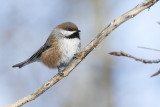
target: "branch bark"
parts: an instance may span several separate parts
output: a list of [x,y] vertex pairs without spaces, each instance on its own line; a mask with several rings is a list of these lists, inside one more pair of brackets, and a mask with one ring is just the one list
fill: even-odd
[[131,58],[137,60],[135,61],[139,61],[146,64],[147,63],[151,63],[149,64],[154,63],[159,63],[160,61],[160,59],[154,60],[150,60],[140,59],[133,56],[122,51],[120,52],[112,52],[108,53],[111,55],[118,56],[123,56]]
[[115,29],[120,25],[126,21],[134,17],[139,13],[144,10],[144,9],[149,8],[157,2],[160,0],[146,0],[144,1],[131,10],[127,12],[119,17],[113,20],[102,32],[98,35],[85,47],[80,51],[77,53],[77,57],[63,70],[64,74],[64,76],[62,76],[58,75],[58,74],[53,77],[43,85],[37,90],[33,93],[15,102],[14,103],[4,107],[19,107],[35,99],[45,92],[45,91],[51,87],[59,81],[70,74],[70,73],[85,57],[95,48],[96,48],[99,43]]
[[[149,64],[154,63],[159,63],[160,61],[160,59],[154,60],[150,60],[140,59],[133,56],[122,51],[120,52],[112,52],[108,53],[111,55],[118,56],[123,56],[131,58],[137,60],[135,61],[139,61],[146,64],[147,63],[151,63]],[[156,76],[160,74],[160,70],[159,70],[150,77],[152,77]],[[148,49],[149,49],[149,48],[148,47]]]

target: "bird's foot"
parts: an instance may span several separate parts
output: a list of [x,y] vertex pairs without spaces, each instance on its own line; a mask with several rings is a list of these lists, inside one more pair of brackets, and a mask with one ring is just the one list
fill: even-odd
[[77,52],[75,55],[74,53],[73,59],[78,59]]
[[59,75],[62,76],[65,74],[62,72],[58,72]]

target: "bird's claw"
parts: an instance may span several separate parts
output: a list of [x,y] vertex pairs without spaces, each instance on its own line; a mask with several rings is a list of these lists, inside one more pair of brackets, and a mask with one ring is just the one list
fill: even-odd
[[78,58],[77,54],[74,54],[73,59],[78,59]]
[[65,74],[62,72],[57,73],[61,76],[63,76]]

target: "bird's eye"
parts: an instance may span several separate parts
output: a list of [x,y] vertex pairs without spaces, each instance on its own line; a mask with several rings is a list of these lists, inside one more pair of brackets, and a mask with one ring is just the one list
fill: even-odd
[[69,28],[68,31],[73,31],[73,29]]
[[76,30],[71,28],[66,29],[69,31],[71,31],[82,32],[80,30]]

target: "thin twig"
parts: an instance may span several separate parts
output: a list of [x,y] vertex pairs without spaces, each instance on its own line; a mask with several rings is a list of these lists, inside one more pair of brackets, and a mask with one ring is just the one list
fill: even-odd
[[155,73],[150,77],[152,77],[156,76],[160,74],[160,70],[157,70],[159,71]]
[[156,51],[160,51],[160,50],[151,48],[146,47],[138,46],[138,48],[146,49]]
[[[147,63],[159,63],[160,61],[160,59],[154,60],[150,60],[140,59],[135,57],[131,55],[121,51],[122,52],[111,52],[108,54],[118,56],[123,56],[135,59],[137,61],[138,61],[142,62],[146,64]],[[158,72],[154,73],[151,77],[158,76],[156,75],[160,74],[160,69]]]
[[23,98],[12,104],[7,106],[8,107],[19,107],[25,104],[26,103],[31,101],[35,99],[59,81],[70,74],[71,71],[85,58],[93,49],[97,47],[98,44],[107,36],[115,29],[120,25],[130,19],[134,17],[139,13],[144,10],[144,9],[149,8],[157,2],[160,0],[145,0],[145,1],[141,3],[131,10],[117,18],[112,21],[102,32],[98,35],[85,47],[79,52],[77,54],[77,58],[72,61],[63,71],[64,72],[64,76],[63,77],[58,75],[58,74],[53,77],[38,89],[38,90],[31,94],[26,97]]
[[118,56],[123,56],[135,59],[137,61],[139,61],[145,63],[159,63],[160,61],[160,59],[154,60],[150,60],[140,59],[133,56],[122,51],[120,52],[112,52],[108,54]]

